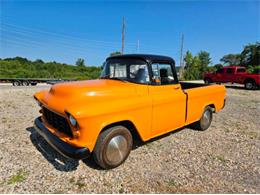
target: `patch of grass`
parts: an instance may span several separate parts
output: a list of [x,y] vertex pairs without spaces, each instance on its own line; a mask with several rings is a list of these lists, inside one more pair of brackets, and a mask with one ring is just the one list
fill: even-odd
[[15,184],[21,182],[23,182],[26,178],[28,174],[27,172],[21,169],[19,169],[17,173],[9,178],[7,182],[7,184]]
[[78,180],[75,184],[76,185],[77,185],[79,189],[83,188],[85,185],[86,184]]
[[229,161],[223,157],[225,156],[216,156],[216,159],[222,162],[223,163],[227,163]]
[[75,178],[73,177],[72,176],[69,180],[70,183],[75,183]]
[[61,190],[58,190],[53,193],[55,194],[63,194],[65,193]]
[[178,183],[173,179],[169,179],[171,180],[166,181],[167,186],[172,187],[177,187],[178,185]]
[[81,178],[79,178],[76,182],[75,177],[71,177],[69,180],[69,181],[71,184],[75,184],[79,189],[83,188],[85,185],[85,183],[79,180],[81,180]]
[[248,131],[244,130],[239,132],[241,132],[241,133],[249,137],[251,138],[249,139],[256,139],[258,137],[258,133],[253,131]]
[[228,133],[231,131],[227,128],[224,128],[224,130],[227,134]]

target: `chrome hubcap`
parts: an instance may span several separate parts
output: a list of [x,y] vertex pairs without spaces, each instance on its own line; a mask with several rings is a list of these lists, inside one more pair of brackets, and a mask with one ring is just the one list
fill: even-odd
[[206,110],[203,115],[201,121],[201,125],[204,127],[208,126],[208,125],[210,122],[211,118],[211,114],[209,110]]
[[108,160],[109,161],[114,164],[114,163],[118,163],[124,159],[127,154],[127,141],[125,137],[121,135],[116,135],[118,136],[113,137],[108,144],[106,152],[106,156]]
[[246,88],[251,89],[253,85],[251,84],[253,83],[246,83]]

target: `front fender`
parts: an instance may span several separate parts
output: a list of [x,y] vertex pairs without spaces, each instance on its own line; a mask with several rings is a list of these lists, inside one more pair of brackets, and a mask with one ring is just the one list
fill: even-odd
[[142,140],[147,140],[151,136],[150,132],[151,128],[151,112],[152,107],[150,102],[147,97],[139,97],[134,99],[129,100],[123,99],[114,101],[95,103],[88,104],[82,105],[75,105],[68,108],[65,110],[69,113],[73,115],[78,122],[80,131],[79,141],[81,145],[87,147],[92,151],[94,147],[99,134],[105,127],[114,123],[120,122],[125,120],[130,121],[134,124]]

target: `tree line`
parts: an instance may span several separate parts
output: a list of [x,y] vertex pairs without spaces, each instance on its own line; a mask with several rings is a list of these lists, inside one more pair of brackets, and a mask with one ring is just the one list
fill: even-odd
[[76,62],[75,66],[63,63],[59,63],[54,61],[50,62],[45,62],[40,59],[33,61],[20,57],[10,58],[0,59],[0,78],[38,78],[73,79],[81,80],[86,79],[94,79],[98,77],[102,68],[95,66],[86,66],[84,60],[84,59],[79,58]]
[[[50,62],[45,62],[40,59],[33,61],[20,57],[10,58],[0,59],[0,78],[44,78],[67,79],[75,79],[79,80],[88,79],[97,79],[101,71],[101,66],[86,66],[84,59],[80,58],[75,62],[75,65],[71,65],[63,63],[59,63],[54,61]],[[182,79],[188,80],[203,79],[203,72],[208,72],[215,71],[220,68],[227,65],[238,65],[245,66],[248,72],[253,73],[260,73],[260,43],[256,42],[255,44],[249,44],[244,47],[240,54],[228,54],[223,56],[220,60],[221,63],[213,65],[211,60],[210,53],[206,51],[200,51],[197,55],[193,55],[190,51],[187,51],[184,57],[184,71]],[[110,54],[110,56],[120,55],[122,54],[117,51]]]
[[251,73],[259,73],[260,71],[260,43],[256,42],[255,44],[249,44],[245,46],[241,52],[242,53],[234,54],[228,54],[223,56],[220,60],[221,63],[213,65],[211,60],[210,53],[206,51],[200,51],[197,55],[193,55],[190,51],[187,51],[184,57],[184,71],[183,78],[181,79],[189,80],[202,79],[203,77],[203,73],[206,72],[212,72],[224,66],[233,65],[237,66],[238,65],[246,67],[247,71]]

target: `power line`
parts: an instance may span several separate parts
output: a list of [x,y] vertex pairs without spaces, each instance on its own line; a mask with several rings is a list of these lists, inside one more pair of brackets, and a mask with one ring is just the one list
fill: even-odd
[[[91,48],[94,44],[95,46],[106,47],[110,47],[108,48],[114,47],[114,49],[115,51],[118,47],[120,43],[121,42],[101,41],[88,39],[75,37],[76,36],[71,36],[58,33],[40,30],[27,27],[23,27],[11,24],[4,23],[2,24],[4,25],[0,26],[0,30],[5,31],[9,33],[12,33],[17,32],[17,33],[26,35],[29,34],[37,34],[38,38],[40,36],[45,36],[56,37],[55,40],[56,41],[59,39],[64,41],[64,42],[68,43],[68,40],[73,41],[82,41],[81,45],[84,45],[84,43],[88,43],[91,44]],[[145,49],[145,46],[149,48],[148,50],[160,50],[162,49],[154,46],[155,45],[147,44],[142,44],[143,48],[143,50],[146,50],[148,49]],[[136,43],[128,43],[124,41],[124,51],[126,45],[130,50],[135,48],[136,51]]]
[[[109,45],[111,46],[101,44],[85,43],[84,42],[79,44],[78,43],[74,43],[68,40],[58,38],[57,40],[56,38],[54,43],[53,41],[50,43],[48,43],[52,45],[54,44],[58,44],[68,46],[70,46],[83,49],[90,48],[99,49],[111,49],[111,47],[114,51],[117,47],[118,49],[118,45]],[[33,41],[32,37],[28,33],[17,31],[7,31],[4,29],[1,30],[4,31],[8,32],[8,34],[3,35],[8,38],[8,37],[13,38],[17,38],[17,37],[24,40],[31,40]],[[134,48],[133,46],[132,48]]]
[[[37,29],[21,26],[14,25],[9,23],[10,24],[4,23],[2,23],[2,27],[0,26],[2,28],[4,26],[10,29],[15,29],[23,31],[28,32],[28,31],[32,33],[39,33],[49,35],[61,37],[77,40],[87,41],[99,43],[108,44],[120,44],[120,42],[104,41],[89,39],[81,38],[73,36],[67,35],[60,33],[58,33]],[[127,43],[125,44],[134,46],[136,44],[134,43]]]

